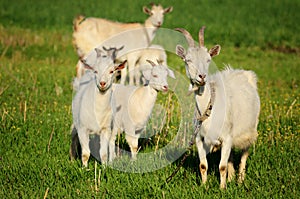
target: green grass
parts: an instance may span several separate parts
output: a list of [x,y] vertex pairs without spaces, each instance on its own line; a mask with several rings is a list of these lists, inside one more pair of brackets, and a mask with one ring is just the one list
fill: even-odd
[[[257,73],[259,79],[258,84],[261,101],[261,109],[258,141],[251,149],[250,157],[247,162],[246,179],[243,184],[229,183],[226,191],[219,191],[218,152],[209,155],[209,174],[206,186],[201,185],[198,167],[199,162],[196,149],[170,183],[164,184],[165,179],[173,172],[180,160],[166,167],[156,171],[142,174],[118,171],[109,167],[105,168],[91,159],[89,163],[89,170],[83,169],[80,161],[70,162],[69,155],[71,115],[72,87],[71,83],[75,73],[76,55],[71,43],[72,23],[73,17],[80,13],[122,21],[143,21],[146,17],[140,10],[148,1],[72,1],[15,1],[0,1],[0,177],[0,198],[43,198],[45,194],[51,198],[173,198],[294,198],[299,194],[300,179],[299,118],[299,53],[300,39],[298,22],[300,18],[298,11],[300,6],[299,1],[263,1],[255,0],[248,2],[239,0],[229,1],[172,1],[175,10],[166,16],[163,27],[168,28],[183,27],[189,30],[195,38],[201,25],[206,25],[206,45],[210,47],[218,42],[222,47],[221,54],[214,59],[218,67],[223,68],[223,63],[230,64],[235,68],[251,69]],[[148,142],[141,139],[142,147],[141,153],[154,151],[156,146],[163,147],[172,139],[179,124],[179,112],[180,104],[175,96],[160,95],[159,102],[164,105],[171,102],[173,110],[167,123],[159,134],[154,136],[152,141]],[[168,64],[175,70],[185,75],[182,63],[174,54],[168,53]],[[170,1],[161,1],[164,6],[170,5]],[[123,9],[130,4],[129,9]],[[157,146],[157,139],[161,139]]]

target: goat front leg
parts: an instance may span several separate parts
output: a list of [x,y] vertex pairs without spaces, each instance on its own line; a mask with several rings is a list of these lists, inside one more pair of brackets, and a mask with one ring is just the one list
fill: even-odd
[[249,148],[247,148],[242,151],[241,161],[239,167],[239,172],[238,183],[242,183],[244,180],[245,179],[246,161],[249,155]]
[[78,131],[79,142],[80,142],[82,152],[81,157],[83,166],[86,167],[88,166],[88,162],[90,154],[89,143],[89,135],[86,128],[79,128]]
[[199,136],[197,136],[196,139],[196,144],[200,161],[199,167],[201,175],[203,185],[204,184],[205,184],[207,180],[207,175],[208,165],[206,157],[209,152],[210,149],[209,148],[203,141],[203,140],[204,139]]
[[131,158],[132,160],[136,160],[137,159],[136,155],[137,157],[138,143],[138,137],[134,136],[131,135],[133,134],[127,134],[126,132],[125,138],[127,142],[129,145],[131,152]]
[[129,85],[134,85],[135,70],[135,66],[137,61],[135,56],[128,56],[127,64],[128,68],[129,76]]
[[115,145],[116,137],[118,133],[118,131],[119,129],[115,127],[114,127],[112,131],[112,132],[109,143],[109,162],[111,162],[115,159],[116,155],[115,150]]
[[106,163],[107,165],[108,157],[108,147],[110,139],[111,134],[111,130],[110,132],[109,128],[105,128],[101,131],[100,136],[100,155],[101,163],[105,165]]
[[141,75],[140,66],[137,64],[134,70],[135,76],[135,84],[136,86],[140,86],[141,82]]
[[231,152],[232,142],[230,138],[224,140],[221,151],[221,160],[219,165],[220,179],[220,187],[221,189],[225,189],[226,187],[226,180],[228,165],[228,160]]

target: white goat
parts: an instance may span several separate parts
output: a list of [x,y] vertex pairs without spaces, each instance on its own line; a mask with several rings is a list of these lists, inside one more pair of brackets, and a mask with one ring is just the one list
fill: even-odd
[[134,70],[135,78],[135,85],[140,85],[141,77],[141,72],[144,70],[152,68],[152,65],[146,60],[154,60],[158,61],[160,65],[168,66],[167,65],[167,56],[165,51],[163,47],[159,45],[156,45],[152,44],[152,45],[144,49],[139,50],[135,52],[132,52],[132,56],[136,56],[140,58],[139,59]]
[[[115,99],[117,111],[114,120],[113,132],[112,139],[115,138],[119,130],[125,131],[125,137],[130,147],[132,159],[136,159],[136,157],[138,146],[138,139],[141,133],[144,129],[149,118],[156,100],[158,90],[159,91],[168,91],[168,87],[167,78],[168,75],[173,78],[175,78],[173,71],[169,69],[165,66],[160,64],[156,65],[151,61],[149,59],[148,62],[152,65],[152,69],[147,69],[142,72],[147,82],[144,86],[139,87],[133,86],[127,86],[120,84],[113,84],[113,96]],[[115,145],[111,145],[110,150],[114,150]]]
[[[100,49],[95,48],[96,58],[95,60],[92,53],[86,60],[83,60],[84,66],[89,70],[80,80],[79,88],[72,102],[73,123],[75,128],[72,132],[72,142],[76,140],[76,136],[78,136],[82,151],[82,163],[86,168],[90,154],[89,143],[89,135],[94,134],[98,134],[100,137],[100,159],[103,164],[107,163],[108,149],[108,143],[111,138],[112,120],[115,111],[115,107],[112,100],[112,80],[114,72],[124,68],[125,62],[117,66],[114,65],[112,58],[114,53],[109,56]],[[70,153],[76,146],[76,142],[71,144],[71,148]]]
[[[154,37],[157,30],[163,23],[164,14],[171,12],[173,8],[169,7],[165,9],[160,5],[152,5],[152,9],[146,8],[148,7],[143,7],[143,11],[150,16],[143,24],[137,23],[124,23],[114,22],[106,19],[98,18],[84,18],[83,16],[79,16],[73,20],[74,27],[73,36],[73,43],[77,51],[78,57],[83,57],[93,49],[99,45],[110,46],[115,46],[124,45],[125,47],[122,52],[123,58],[122,60],[128,60],[128,71],[133,71],[136,63],[139,58],[136,54],[131,56],[131,52],[142,48],[148,47],[152,41]],[[124,84],[125,82],[127,73],[126,70],[121,70],[121,83]],[[133,85],[134,78],[134,74],[130,73],[129,82],[130,85]]]
[[185,29],[176,29],[184,34],[189,44],[187,51],[180,45],[176,45],[176,54],[182,58],[185,63],[186,71],[187,75],[190,79],[196,102],[196,107],[198,115],[196,119],[201,126],[196,138],[196,143],[200,160],[199,166],[203,184],[207,181],[207,172],[208,166],[206,156],[212,149],[217,149],[221,146],[221,158],[219,166],[220,176],[220,188],[226,188],[226,176],[228,171],[228,182],[233,179],[234,173],[232,148],[237,148],[242,150],[241,161],[239,167],[239,176],[238,181],[241,182],[245,179],[245,172],[246,160],[249,154],[248,149],[256,140],[258,135],[257,130],[258,120],[260,108],[260,100],[257,92],[256,79],[255,73],[251,71],[239,70],[234,70],[229,67],[225,70],[212,75],[207,74],[211,58],[219,54],[221,46],[217,45],[208,51],[204,46],[204,26],[199,30],[199,46],[196,46],[194,41],[190,34]]

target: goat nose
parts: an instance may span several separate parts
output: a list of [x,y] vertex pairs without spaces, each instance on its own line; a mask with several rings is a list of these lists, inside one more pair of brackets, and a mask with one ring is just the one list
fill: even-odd
[[168,91],[168,86],[163,86],[163,90],[166,91]]
[[199,74],[199,78],[203,79],[207,76],[205,74]]
[[106,82],[101,81],[100,84],[101,87],[104,87],[106,84]]

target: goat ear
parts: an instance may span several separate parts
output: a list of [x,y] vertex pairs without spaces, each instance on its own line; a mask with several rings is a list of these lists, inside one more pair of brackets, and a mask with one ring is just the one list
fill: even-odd
[[213,57],[219,55],[221,48],[221,46],[220,45],[216,45],[210,49],[209,52],[210,56]]
[[119,71],[125,68],[125,64],[127,63],[127,60],[126,60],[120,64],[117,66],[116,66],[114,70],[117,71]]
[[145,6],[143,8],[143,12],[146,14],[151,15],[152,14],[150,9]]
[[183,59],[185,59],[185,50],[181,45],[177,45],[176,48],[176,54]]
[[168,70],[168,74],[171,78],[176,79],[173,71],[169,69],[166,70]]
[[142,73],[144,77],[147,81],[149,81],[151,77],[151,72],[153,72],[149,69],[145,69],[147,70],[143,70]]
[[163,11],[164,14],[172,12],[173,8],[172,6],[169,7],[164,9],[164,13]]
[[85,59],[80,59],[80,61],[83,65],[85,69],[94,70],[93,67],[92,67],[88,64],[87,63]]
[[[101,49],[97,48],[94,49],[96,52],[97,57],[100,57],[102,52]],[[103,48],[104,48],[104,47],[103,46]]]

